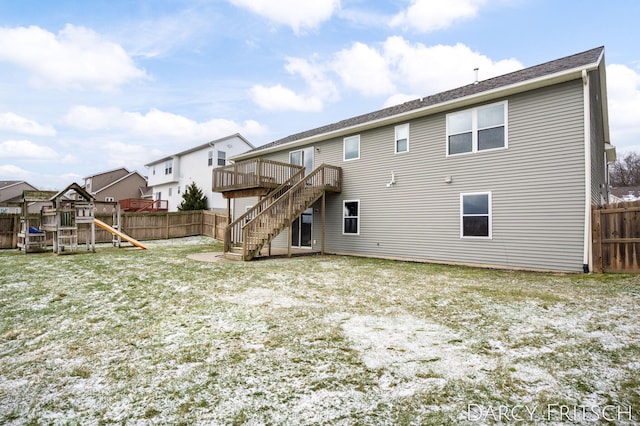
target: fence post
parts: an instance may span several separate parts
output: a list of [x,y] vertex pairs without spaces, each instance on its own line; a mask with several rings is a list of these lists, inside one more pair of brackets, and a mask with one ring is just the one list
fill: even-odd
[[601,211],[598,206],[593,206],[592,209],[592,242],[593,264],[593,272],[598,273],[603,273],[603,256],[601,218]]
[[20,230],[20,216],[16,214],[13,219],[12,232],[13,230],[12,241],[12,248],[16,248],[18,243],[18,234]]

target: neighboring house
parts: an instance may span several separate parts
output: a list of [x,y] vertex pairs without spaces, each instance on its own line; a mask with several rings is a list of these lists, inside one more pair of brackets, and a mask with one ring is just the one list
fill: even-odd
[[610,203],[619,202],[633,201],[640,200],[640,186],[634,186],[632,187],[615,187],[611,188],[611,196]]
[[95,204],[97,213],[111,212],[114,207],[114,202],[118,202],[125,199],[138,199],[145,198],[144,195],[148,191],[146,178],[136,171],[131,172],[124,168],[119,168],[108,171],[85,177],[84,180],[84,189],[95,198]]
[[[258,177],[255,184],[241,185],[253,169],[264,173],[260,161],[269,160],[297,164],[322,171],[287,190],[279,200],[290,198],[288,206],[267,196],[265,203],[240,219],[247,225],[234,228],[226,247],[250,259],[299,213],[290,232],[283,232],[271,242],[273,246],[305,247],[330,253],[503,268],[581,272],[591,270],[591,206],[608,202],[607,163],[615,159],[615,148],[609,144],[609,136],[604,47],[594,49],[490,79],[292,135],[234,157],[235,166],[214,171],[214,188],[232,198],[251,195],[251,187],[273,188],[268,180]],[[235,218],[257,199],[253,198],[235,198]],[[280,183],[293,172],[282,166]],[[341,176],[332,168],[318,168],[322,163],[340,167]],[[315,185],[330,192],[314,192]]]
[[0,180],[0,214],[5,213],[17,214],[21,213],[21,202],[24,189],[25,190],[37,191],[37,188],[24,181],[14,181]]
[[168,200],[168,211],[176,211],[183,200],[182,193],[193,181],[208,199],[208,209],[213,210],[226,211],[226,202],[219,193],[214,193],[211,189],[212,169],[219,166],[224,166],[227,162],[229,157],[240,154],[255,147],[240,134],[234,134],[160,159],[147,164],[149,187],[153,187],[153,200]]

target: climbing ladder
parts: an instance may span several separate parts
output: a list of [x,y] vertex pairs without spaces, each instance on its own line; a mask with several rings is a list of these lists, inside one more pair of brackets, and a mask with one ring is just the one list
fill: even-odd
[[240,258],[245,261],[253,259],[265,245],[269,244],[284,229],[290,226],[294,220],[327,192],[341,192],[341,168],[323,164],[307,175],[304,175],[305,169],[301,170],[270,193],[253,207],[227,226],[225,234],[225,257],[232,258]]

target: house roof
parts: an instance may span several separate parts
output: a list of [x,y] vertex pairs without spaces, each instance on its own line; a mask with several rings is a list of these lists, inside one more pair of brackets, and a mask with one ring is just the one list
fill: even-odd
[[83,179],[87,179],[96,177],[102,175],[115,172],[116,171],[123,170],[128,173],[130,172],[125,168],[123,167],[119,167],[117,168],[106,171],[98,173],[84,177]]
[[26,182],[27,181],[7,180],[0,180],[0,189],[5,189],[10,187],[13,186],[21,184],[25,184],[34,189],[35,190],[36,188],[32,185]]
[[598,67],[603,57],[605,47],[598,47],[593,49],[489,79],[407,102],[309,130],[294,134],[261,146],[242,154],[234,156],[231,160],[240,160],[262,154],[266,151],[276,151],[286,146],[311,142],[322,139],[344,135],[368,128],[375,127],[444,110],[463,106],[471,103],[558,83],[578,78],[583,70],[589,71]]
[[231,135],[218,139],[210,141],[206,143],[189,149],[172,155],[167,156],[144,165],[147,167],[173,159],[173,158],[182,156],[205,148],[210,147],[217,143],[223,142],[232,138],[236,137],[240,139],[245,143],[252,149],[257,148],[239,133],[236,133]]
[[106,185],[94,191],[92,191],[92,194],[97,194],[102,191],[107,189],[116,184],[119,183],[136,174],[146,181],[146,178],[138,172],[136,171],[132,171],[134,172],[130,172],[126,175],[113,181]]
[[612,194],[620,199],[624,200],[628,200],[630,201],[640,199],[640,186],[630,186],[628,187],[613,187],[611,190],[611,194]]

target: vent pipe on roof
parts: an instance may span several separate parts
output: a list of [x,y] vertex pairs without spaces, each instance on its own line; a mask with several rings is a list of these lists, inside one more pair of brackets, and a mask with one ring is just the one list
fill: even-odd
[[474,68],[475,75],[475,79],[474,84],[478,84],[479,80],[478,75],[479,68],[475,67],[477,68]]

